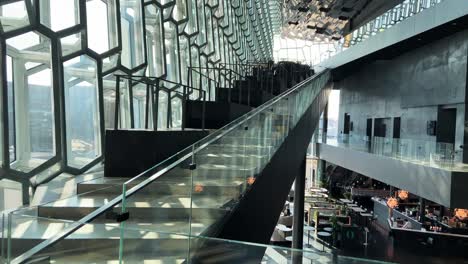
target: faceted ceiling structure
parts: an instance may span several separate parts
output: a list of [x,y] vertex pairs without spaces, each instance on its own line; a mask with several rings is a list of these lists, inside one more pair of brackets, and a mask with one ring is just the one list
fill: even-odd
[[[255,61],[262,62],[272,60],[272,38],[281,26],[279,1],[265,0],[16,0],[0,1],[0,134],[0,179],[5,178],[23,183],[23,202],[27,202],[28,190],[31,182],[39,183],[63,173],[79,174],[102,162],[105,129],[115,127],[115,113],[132,120],[131,125],[126,119],[120,120],[119,128],[141,128],[143,116],[141,109],[145,109],[145,90],[132,83],[125,82],[117,84],[116,74],[157,77],[177,84],[168,87],[157,95],[158,114],[168,120],[151,126],[158,127],[180,127],[182,107],[179,91],[181,85],[187,85],[189,78],[187,68],[192,67],[206,68],[223,66],[238,71],[233,65]],[[119,93],[120,103],[116,104],[116,86],[122,87]],[[199,89],[207,90],[207,86],[200,82]]]
[[[360,15],[368,19],[373,16],[376,16],[402,1],[390,0],[386,1],[378,0],[286,0],[283,4],[282,8],[283,18],[283,22],[282,37],[293,38],[308,40],[319,40],[329,39],[338,40],[348,33],[350,21]],[[370,9],[372,12],[361,14],[364,9]]]

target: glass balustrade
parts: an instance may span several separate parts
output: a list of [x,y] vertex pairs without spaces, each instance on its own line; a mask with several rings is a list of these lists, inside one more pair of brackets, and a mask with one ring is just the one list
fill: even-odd
[[[229,214],[237,205],[240,199],[250,188],[257,177],[307,110],[318,96],[328,96],[330,87],[326,85],[330,78],[330,71],[324,71],[303,82],[206,137],[198,142],[139,175],[123,183],[110,184],[102,190],[96,190],[37,207],[20,210],[9,215],[7,229],[7,244],[19,243],[10,234],[16,233],[29,218],[46,218],[49,224],[41,225],[42,232],[49,231],[45,239],[33,240],[27,247],[13,250],[14,246],[7,250],[12,264],[44,257],[51,260],[65,250],[70,240],[81,239],[77,245],[63,260],[75,251],[77,260],[80,252],[84,259],[89,256],[97,258],[105,257],[123,260],[128,259],[132,263],[134,258],[145,256],[144,248],[154,248],[153,257],[161,257],[156,252],[171,251],[171,247],[190,249],[200,247],[194,242],[200,236],[208,236],[215,233]],[[173,237],[197,237],[182,247],[182,243],[174,242]],[[147,244],[145,239],[151,237],[169,238],[172,240]],[[95,239],[102,242],[96,246],[87,242],[86,238]],[[66,210],[73,205],[77,210]],[[104,249],[102,253],[95,251],[100,248]],[[183,255],[185,259],[196,257]],[[57,229],[50,226],[63,226]]]
[[[74,233],[55,243],[45,250],[30,258],[31,261],[53,263],[286,263],[348,263],[386,263],[378,261],[362,259],[327,253],[314,249],[300,250],[282,247],[213,238],[202,236],[194,236],[168,232],[158,232],[149,227],[128,227],[117,224],[104,224],[100,226],[90,223],[83,225]],[[40,221],[49,222],[49,219],[36,219],[25,215],[23,221]],[[65,227],[71,223],[54,221],[57,226]],[[46,239],[51,234],[41,234]]]
[[455,151],[454,144],[424,140],[412,139],[404,139],[380,137],[371,137],[359,135],[345,135],[333,136],[324,134],[319,138],[319,142],[335,146],[349,148],[359,151],[368,152],[376,155],[383,156],[419,164],[451,170],[467,170],[458,163],[458,153]]

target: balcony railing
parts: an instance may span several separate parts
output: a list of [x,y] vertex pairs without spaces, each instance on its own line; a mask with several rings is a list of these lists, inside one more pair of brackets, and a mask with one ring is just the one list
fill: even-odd
[[324,134],[319,138],[319,142],[333,146],[348,148],[377,155],[422,165],[456,171],[468,171],[468,166],[461,163],[460,152],[455,150],[454,144],[450,143],[445,143],[426,140],[390,138],[382,137],[371,137],[359,135],[341,135],[337,136]]

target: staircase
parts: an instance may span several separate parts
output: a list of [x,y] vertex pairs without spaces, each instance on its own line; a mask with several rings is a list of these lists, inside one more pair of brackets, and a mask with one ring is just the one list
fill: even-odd
[[[76,195],[39,206],[20,210],[8,215],[8,220],[3,226],[2,254],[9,263],[147,263],[180,263],[196,258],[200,263],[213,262],[222,254],[224,262],[238,263],[246,259],[246,255],[226,255],[227,244],[233,247],[235,243],[208,243],[204,237],[219,237],[232,231],[226,231],[226,223],[233,223],[243,206],[268,180],[264,173],[271,168],[270,161],[282,158],[284,146],[294,141],[302,126],[307,125],[306,131],[312,131],[326,103],[330,89],[327,85],[330,75],[328,71],[317,74],[302,82],[311,72],[298,71],[277,82],[270,78],[279,70],[271,66],[252,70],[255,74],[239,81],[227,97],[222,87],[217,89],[219,97],[215,103],[237,104],[256,108],[238,117],[225,120],[226,126],[219,119],[213,127],[220,128],[198,142],[133,178],[105,177],[103,172],[96,172],[85,181],[78,183]],[[286,176],[288,184],[275,187],[288,192],[295,175]],[[248,256],[255,256],[255,260],[261,260],[266,251],[255,249]],[[186,100],[193,105],[207,103],[200,100]],[[281,83],[291,84],[300,83],[290,89],[282,87]],[[185,122],[197,129],[201,122]],[[311,140],[308,132],[301,136],[302,140]],[[243,95],[236,93],[247,87],[248,92]],[[262,219],[252,219],[252,223],[261,224]],[[280,196],[271,205],[279,202],[285,202]],[[276,66],[295,68],[292,64]],[[304,155],[308,147],[304,143]],[[279,216],[276,209],[271,212]]]

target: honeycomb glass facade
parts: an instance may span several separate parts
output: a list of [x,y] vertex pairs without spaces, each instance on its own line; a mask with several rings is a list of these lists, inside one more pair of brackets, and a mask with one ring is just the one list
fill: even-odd
[[[145,104],[154,104],[145,100],[148,90],[144,87],[116,77],[116,74],[155,77],[165,80],[157,96],[158,113],[157,124],[148,124],[149,128],[180,127],[182,118],[182,101],[179,93],[182,85],[187,85],[191,77],[193,87],[206,91],[209,100],[215,100],[214,88],[209,85],[210,80],[201,80],[202,73],[214,80],[223,78],[219,73],[202,70],[212,67],[224,67],[238,72],[237,64],[272,60],[272,39],[281,24],[278,1],[257,0],[253,1],[231,0],[9,0],[0,2],[0,77],[1,81],[0,106],[0,177],[14,180],[23,183],[24,188],[28,187],[32,177],[36,183],[64,172],[79,174],[98,164],[102,159],[105,129],[116,127],[116,86],[120,87],[118,109],[120,118],[118,126],[122,128],[145,128]],[[201,68],[198,77],[190,73],[190,68]],[[196,99],[202,93],[196,92],[190,96]]]

